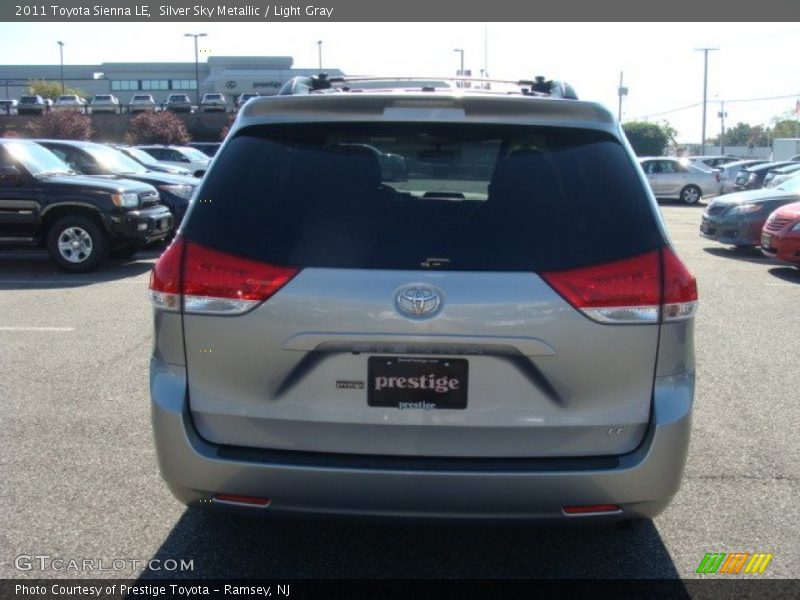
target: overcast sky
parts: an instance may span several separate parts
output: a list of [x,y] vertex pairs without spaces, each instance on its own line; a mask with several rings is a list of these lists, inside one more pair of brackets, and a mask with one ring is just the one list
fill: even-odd
[[[182,36],[187,32],[206,32],[209,37],[201,39],[202,56],[265,55],[293,56],[295,67],[317,67],[317,40],[323,40],[323,67],[338,68],[349,74],[410,75],[454,75],[460,60],[454,48],[465,49],[465,66],[477,75],[484,66],[492,77],[514,79],[543,75],[571,82],[581,98],[601,102],[616,112],[620,70],[624,72],[624,84],[630,90],[624,104],[623,120],[634,118],[667,119],[678,131],[682,142],[700,141],[701,105],[664,115],[657,114],[702,102],[703,55],[694,48],[719,47],[709,55],[708,112],[707,136],[719,133],[719,100],[788,96],[779,100],[726,103],[727,122],[767,123],[776,115],[793,110],[800,95],[800,70],[795,67],[800,51],[800,23],[519,23],[513,24],[491,23],[206,23],[26,23],[20,24],[0,23],[0,55],[6,64],[58,64],[58,40],[65,42],[65,64],[92,64],[104,62],[162,62],[194,60],[192,40]],[[484,63],[484,36],[486,32],[488,54]]]

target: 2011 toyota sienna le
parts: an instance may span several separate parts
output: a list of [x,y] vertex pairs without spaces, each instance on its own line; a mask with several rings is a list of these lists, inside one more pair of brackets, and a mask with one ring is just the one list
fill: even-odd
[[[445,89],[346,89],[305,87],[306,94],[258,98],[246,103],[195,197],[177,237],[153,269],[150,290],[156,320],[151,371],[152,418],[161,473],[176,498],[190,505],[241,507],[265,513],[314,513],[422,517],[580,520],[645,518],[661,511],[678,490],[687,453],[694,388],[693,322],[698,301],[695,280],[673,250],[652,194],[618,123],[601,105],[524,89],[514,94]],[[364,144],[406,158],[404,178],[383,181],[377,157]]]

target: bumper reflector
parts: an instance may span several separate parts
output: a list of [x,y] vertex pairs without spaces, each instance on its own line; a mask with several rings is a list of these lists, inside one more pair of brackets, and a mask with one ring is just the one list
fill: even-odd
[[590,505],[568,506],[562,508],[565,515],[580,515],[603,514],[615,513],[622,512],[621,506],[616,505],[603,504],[599,505]]
[[257,507],[268,507],[271,501],[269,498],[255,497],[227,494],[216,494],[213,499],[214,502],[221,503]]

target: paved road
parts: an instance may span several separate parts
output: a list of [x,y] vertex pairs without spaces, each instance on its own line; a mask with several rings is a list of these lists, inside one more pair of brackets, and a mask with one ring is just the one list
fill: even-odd
[[[776,554],[764,576],[795,577],[800,567],[800,401],[800,370],[798,366],[800,271],[779,266],[752,253],[734,252],[696,237],[701,208],[664,205],[663,210],[678,249],[698,277],[703,304],[697,322],[698,386],[694,433],[684,486],[672,505],[659,517],[626,530],[613,526],[587,528],[409,524],[351,521],[264,521],[188,510],[174,501],[158,478],[149,425],[147,366],[150,338],[150,309],[145,295],[153,254],[128,263],[116,263],[90,276],[66,275],[54,269],[44,254],[2,253],[0,261],[0,578],[24,575],[13,566],[19,554],[98,560],[127,559],[194,559],[194,576],[337,577],[549,577],[690,577],[706,552],[763,551]],[[37,576],[77,575],[52,570],[27,572]],[[139,572],[102,571],[103,576],[139,576]],[[159,576],[152,569],[142,576]]]

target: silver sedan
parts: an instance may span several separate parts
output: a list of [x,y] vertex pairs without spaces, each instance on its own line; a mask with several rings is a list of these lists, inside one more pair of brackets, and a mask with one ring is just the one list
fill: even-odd
[[715,171],[704,170],[679,159],[667,157],[649,157],[640,159],[640,163],[650,185],[653,193],[657,198],[672,199],[677,199],[687,204],[696,204],[701,198],[719,195],[720,191],[720,180],[719,173]]

